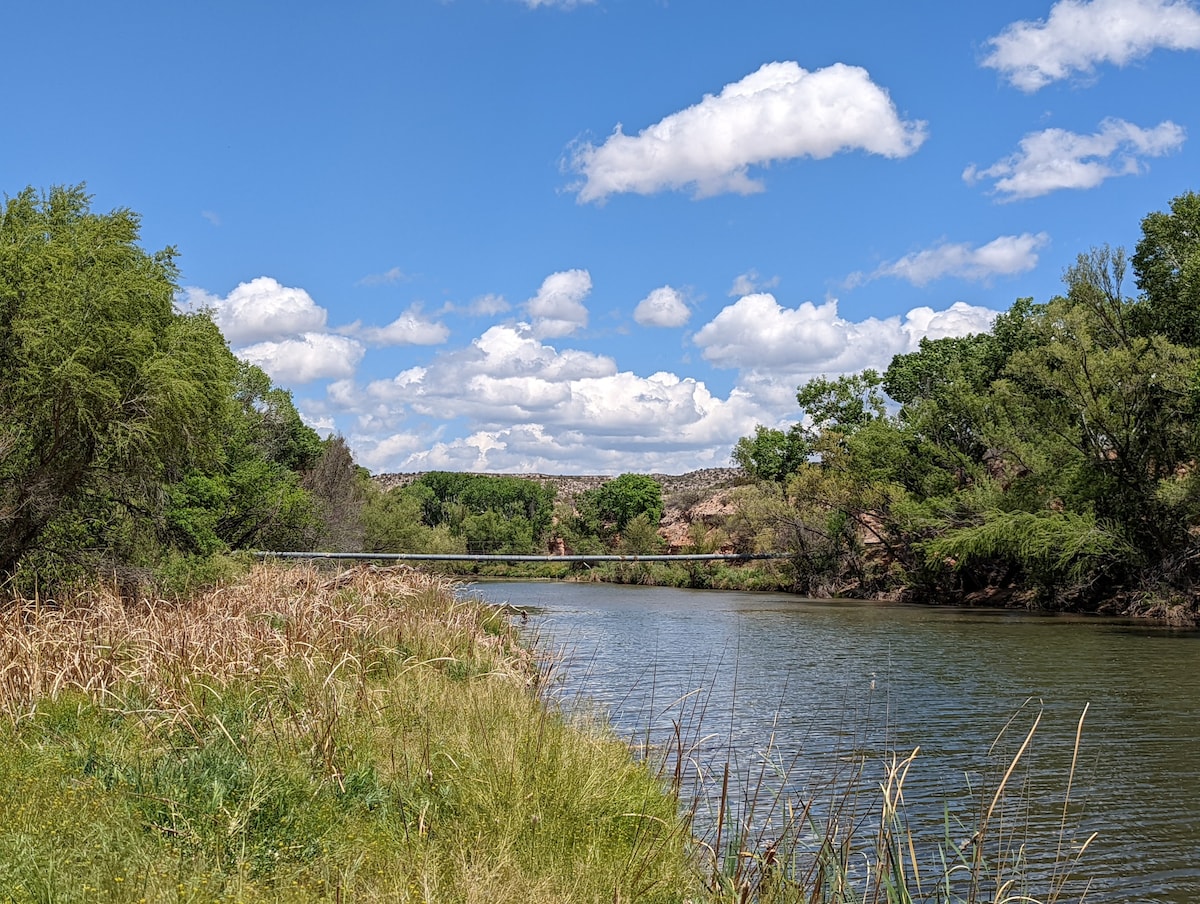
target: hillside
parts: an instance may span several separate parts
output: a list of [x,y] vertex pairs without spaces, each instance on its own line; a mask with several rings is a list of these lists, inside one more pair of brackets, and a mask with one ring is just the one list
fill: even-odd
[[[655,474],[649,475],[662,485],[665,508],[659,532],[666,542],[668,551],[677,552],[693,543],[692,524],[703,524],[708,530],[720,528],[732,508],[729,498],[729,489],[746,478],[744,472],[737,468],[708,468],[677,475]],[[612,479],[612,475],[567,475],[523,474],[515,476],[554,486],[558,500],[572,502],[581,493],[595,488]],[[411,483],[425,472],[380,474],[372,479],[384,491]]]
[[[649,475],[662,485],[664,498],[669,502],[672,495],[701,493],[706,497],[721,488],[726,487],[744,478],[743,472],[737,468],[707,468],[679,475],[653,474]],[[574,499],[579,493],[594,488],[611,479],[613,475],[553,475],[532,473],[528,474],[493,474],[489,476],[513,476],[553,485],[560,500]],[[374,482],[384,491],[410,484],[428,472],[408,472],[404,473],[386,473],[373,476]]]

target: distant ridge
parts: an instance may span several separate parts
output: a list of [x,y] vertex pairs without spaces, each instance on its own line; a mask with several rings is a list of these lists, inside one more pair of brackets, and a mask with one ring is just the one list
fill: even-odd
[[[739,468],[706,468],[679,475],[671,475],[656,473],[649,475],[661,484],[665,496],[684,491],[710,491],[745,479],[745,473]],[[488,476],[514,477],[552,484],[556,489],[560,498],[574,498],[580,493],[599,486],[617,475],[557,475],[530,473],[468,472]],[[373,480],[383,491],[410,484],[427,472],[407,472],[403,473],[386,473],[373,476]]]

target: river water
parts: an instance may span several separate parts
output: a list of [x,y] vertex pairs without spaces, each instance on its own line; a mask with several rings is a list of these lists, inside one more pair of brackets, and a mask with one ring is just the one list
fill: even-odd
[[[1049,875],[1095,831],[1063,899],[1103,902],[1200,902],[1200,635],[1116,621],[847,601],[813,601],[782,594],[694,591],[599,584],[511,582],[474,585],[477,596],[530,609],[527,630],[543,650],[554,654],[556,689],[568,706],[597,705],[631,744],[683,748],[683,786],[699,799],[700,821],[713,820],[725,763],[730,763],[730,809],[748,825],[753,839],[769,840],[784,812],[776,797],[812,806],[814,815],[866,818],[889,759],[920,749],[904,784],[905,809],[930,880],[946,838],[958,844],[971,836],[1003,773],[1037,718],[1039,722],[990,824],[987,856],[1022,849],[1031,891],[1045,897]],[[1060,831],[1077,730],[1086,708],[1064,832]],[[748,800],[762,801],[751,815]]]

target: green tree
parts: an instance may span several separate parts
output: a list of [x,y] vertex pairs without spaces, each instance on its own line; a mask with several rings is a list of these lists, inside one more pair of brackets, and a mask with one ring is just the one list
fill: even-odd
[[303,474],[302,485],[312,495],[319,519],[319,536],[316,544],[325,550],[349,552],[361,550],[364,538],[363,513],[370,478],[368,473],[354,462],[350,449],[342,436],[335,434],[322,443],[323,451],[311,470]]
[[0,574],[10,574],[55,521],[76,512],[112,518],[96,500],[112,500],[129,513],[151,509],[158,486],[214,459],[226,398],[226,362],[211,353],[222,341],[208,317],[180,315],[173,308],[177,274],[172,247],[151,254],[139,247],[139,217],[127,209],[95,214],[83,186],[56,187],[41,197],[31,188],[6,201],[0,223]]
[[1142,293],[1143,322],[1139,327],[1144,334],[1159,333],[1171,341],[1191,347],[1200,346],[1200,194],[1188,191],[1172,200],[1169,213],[1155,211],[1142,220],[1143,237],[1138,243],[1131,261]]
[[637,517],[644,514],[656,526],[661,520],[664,509],[661,485],[651,477],[645,475],[626,473],[581,494],[577,504],[586,520],[593,520],[619,534]]
[[797,400],[808,421],[805,431],[811,439],[833,430],[844,436],[852,433],[867,423],[884,416],[885,404],[880,390],[883,380],[875,370],[867,369],[859,373],[843,375],[831,380],[825,377],[814,378],[798,389]]
[[734,464],[741,468],[753,479],[777,482],[783,482],[803,464],[810,452],[809,444],[805,439],[801,425],[797,424],[786,431],[756,425],[754,437],[743,437],[736,443],[731,456]]

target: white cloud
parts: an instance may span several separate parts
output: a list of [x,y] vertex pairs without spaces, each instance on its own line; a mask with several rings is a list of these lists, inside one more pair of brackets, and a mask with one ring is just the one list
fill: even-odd
[[743,372],[743,384],[776,399],[780,390],[815,375],[848,373],[868,367],[885,368],[894,355],[914,350],[923,336],[959,335],[987,330],[997,311],[957,302],[941,313],[925,307],[914,309],[904,316],[851,322],[839,317],[836,299],[817,305],[807,301],[795,308],[782,307],[771,294],[761,293],[747,296],[726,307],[692,337],[706,359],[721,368],[735,368]]
[[474,299],[467,305],[465,311],[468,315],[477,317],[492,316],[509,311],[511,306],[502,296],[489,293]]
[[[346,378],[329,384],[324,401],[304,404],[314,418],[335,411],[346,433],[360,461],[374,471],[408,471],[435,468],[513,472],[615,473],[632,469],[676,473],[700,467],[728,465],[731,446],[760,423],[781,427],[796,420],[795,387],[812,376],[886,367],[893,355],[915,349],[923,335],[935,338],[986,330],[996,312],[959,302],[939,312],[923,306],[898,317],[851,322],[839,317],[836,302],[785,309],[769,294],[755,294],[731,303],[696,334],[695,342],[711,363],[738,371],[736,384],[724,397],[715,395],[703,381],[667,372],[644,375],[621,369],[611,356],[550,345],[526,323],[493,325],[465,347],[439,352],[427,363],[363,385]],[[293,362],[298,352],[292,348],[279,358]]]
[[1186,139],[1185,129],[1170,121],[1165,121],[1151,129],[1144,129],[1123,120],[1110,118],[1103,121],[1097,133],[1084,135],[1054,128],[1026,135],[1020,142],[1018,151],[981,171],[971,164],[962,176],[970,185],[985,179],[994,179],[994,191],[1004,196],[1004,200],[1036,197],[1061,189],[1090,189],[1115,176],[1137,174],[1144,168],[1140,158],[1161,156],[1179,149]]
[[320,332],[326,327],[327,311],[315,303],[305,290],[283,286],[273,278],[263,276],[238,285],[224,300],[199,290],[188,290],[189,298],[203,299],[215,312],[215,321],[231,345],[241,345],[266,340],[275,340],[310,332]]
[[219,227],[223,224],[218,213],[210,210],[203,210],[200,215],[214,227]]
[[991,49],[981,64],[996,69],[1021,91],[1034,92],[1054,81],[1064,79],[1075,73],[1091,74],[1098,63],[1110,63],[1121,66],[1147,55],[1159,48],[1179,50],[1200,49],[1200,13],[1184,0],[1061,0],[1052,7],[1047,20],[1014,22],[986,43]]
[[689,320],[691,312],[682,294],[671,286],[667,285],[654,290],[636,306],[633,316],[636,322],[644,326],[670,327],[682,327]]
[[999,237],[981,246],[973,247],[965,243],[945,243],[907,255],[893,262],[883,264],[869,275],[854,274],[846,281],[850,285],[857,285],[869,280],[884,277],[893,277],[903,279],[917,286],[924,286],[938,279],[949,276],[975,281],[985,281],[996,276],[1010,276],[1032,270],[1038,263],[1037,251],[1049,242],[1049,234],[1043,232],[1035,234],[1027,233]]
[[763,280],[754,268],[736,277],[728,293],[729,297],[739,297],[775,287],[779,284],[779,276]]
[[567,336],[588,324],[588,311],[582,301],[590,294],[592,286],[591,277],[587,270],[574,269],[554,273],[545,278],[537,294],[526,302],[525,309],[532,321],[533,334],[540,339]]
[[[726,400],[713,396],[703,382],[663,372],[643,376],[620,370],[611,358],[573,349],[560,350],[541,342],[523,325],[493,325],[468,348],[439,354],[428,366],[408,369],[391,380],[378,380],[359,388],[346,380],[329,386],[328,403],[359,416],[352,440],[364,463],[373,469],[409,470],[433,467],[498,470],[628,470],[634,457],[638,468],[669,467],[685,470],[705,464],[725,465],[733,442],[769,416],[747,395],[735,389]],[[440,424],[459,419],[467,424],[468,437],[412,447],[412,420],[424,419]]]
[[596,0],[521,0],[528,8],[535,9],[544,7],[548,8],[555,7],[566,10],[572,9],[580,6],[591,5]]
[[300,336],[279,341],[264,341],[237,350],[238,356],[263,368],[277,384],[297,384],[319,379],[351,377],[364,354],[363,345],[352,338],[309,332]]
[[801,157],[826,158],[840,151],[859,149],[891,158],[911,155],[925,139],[925,123],[902,120],[886,91],[873,83],[865,69],[839,63],[810,73],[793,61],[764,64],[760,69],[689,108],[673,114],[633,136],[625,135],[620,124],[599,148],[587,142],[574,150],[570,167],[584,177],[576,196],[579,202],[600,201],[615,193],[630,192],[646,194],[693,185],[697,198],[725,192],[750,193],[763,190],[762,183],[748,176],[748,167]]
[[406,281],[409,277],[398,267],[393,267],[384,272],[376,274],[370,274],[358,280],[358,285],[369,286],[375,286],[393,284],[399,282]]
[[344,329],[346,333],[357,336],[369,344],[379,346],[421,345],[421,346],[443,344],[448,338],[451,330],[441,322],[431,320],[424,316],[419,305],[414,305],[389,324],[382,327],[363,327],[356,323]]

